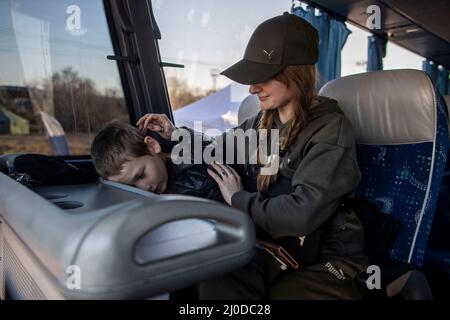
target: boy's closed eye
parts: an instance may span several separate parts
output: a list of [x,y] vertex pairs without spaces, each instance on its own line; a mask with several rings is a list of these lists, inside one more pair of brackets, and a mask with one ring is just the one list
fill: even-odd
[[140,180],[144,178],[145,177],[145,173],[144,168],[141,168],[135,176],[134,175],[133,181],[135,182]]

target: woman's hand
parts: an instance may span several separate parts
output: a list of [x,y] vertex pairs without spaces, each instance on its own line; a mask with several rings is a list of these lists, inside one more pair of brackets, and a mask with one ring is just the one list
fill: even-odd
[[234,194],[239,191],[244,190],[241,180],[241,178],[235,170],[229,166],[221,164],[214,164],[210,165],[215,169],[216,172],[208,168],[207,170],[209,175],[217,182],[221,191],[223,197],[226,202],[231,206],[231,199]]
[[165,114],[156,114],[148,113],[139,119],[136,124],[140,130],[150,129],[149,130],[157,132],[162,138],[166,139],[170,139],[173,132],[176,128],[175,126],[168,118]]

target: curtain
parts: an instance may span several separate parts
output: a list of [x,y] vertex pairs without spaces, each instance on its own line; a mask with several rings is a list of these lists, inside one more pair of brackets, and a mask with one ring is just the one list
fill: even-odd
[[344,22],[334,19],[327,14],[316,9],[319,15],[315,15],[315,9],[309,6],[304,9],[300,6],[292,8],[292,14],[296,15],[310,22],[318,31],[320,39],[319,46],[319,59],[317,65],[319,75],[318,78],[318,90],[324,84],[329,81],[340,77],[341,73],[341,51],[351,31],[346,26]]
[[423,61],[422,68],[422,70],[426,72],[430,77],[435,84],[437,77],[437,67],[435,63],[427,59],[428,60]]
[[383,70],[383,59],[386,55],[387,37],[377,36],[378,35],[373,35],[368,37],[368,56],[367,71],[372,71]]
[[437,88],[441,95],[449,95],[449,69],[442,66],[438,67],[436,63],[427,59],[427,60],[423,61],[422,70],[426,72],[430,77],[434,84]]

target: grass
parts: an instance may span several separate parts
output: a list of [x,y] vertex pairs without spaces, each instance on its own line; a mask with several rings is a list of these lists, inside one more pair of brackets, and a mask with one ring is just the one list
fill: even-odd
[[[0,155],[4,154],[21,153],[35,153],[51,155],[51,150],[50,145],[45,135],[0,135]],[[69,147],[70,155],[85,155],[89,154],[90,142],[94,135],[84,134],[67,134],[66,137]]]

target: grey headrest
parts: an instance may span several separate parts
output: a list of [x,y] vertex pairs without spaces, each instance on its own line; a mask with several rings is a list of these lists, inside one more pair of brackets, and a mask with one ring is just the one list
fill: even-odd
[[259,101],[256,95],[248,95],[241,103],[238,112],[238,124],[240,125],[246,120],[258,114],[259,110],[260,112],[259,105]]
[[422,71],[405,69],[401,70],[378,71],[353,75],[330,81],[322,87],[319,94],[337,100],[340,107],[352,124],[358,143],[371,144],[387,144],[416,143],[434,140],[436,128],[436,99],[433,85],[426,73]]
[[444,95],[446,96],[443,96],[445,101],[447,105],[447,108],[450,108],[450,96],[448,95]]

